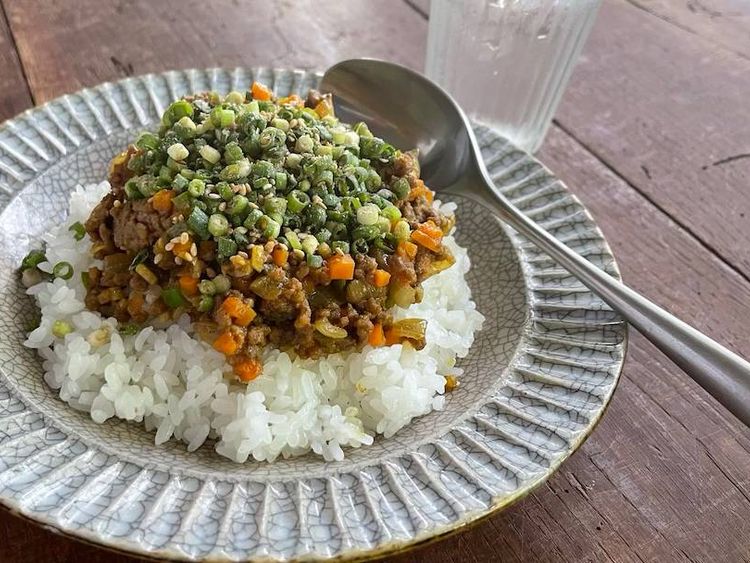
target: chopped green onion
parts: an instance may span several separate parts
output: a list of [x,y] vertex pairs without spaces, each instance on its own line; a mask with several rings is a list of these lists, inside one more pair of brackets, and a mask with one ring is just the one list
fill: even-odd
[[389,219],[383,216],[380,216],[376,224],[379,230],[383,233],[390,233],[391,229],[391,223]]
[[159,138],[152,133],[148,132],[142,132],[139,136],[134,145],[139,149],[143,151],[152,150],[156,150],[159,145]]
[[235,241],[227,237],[217,237],[217,249],[219,260],[223,261],[233,256],[237,253],[238,247]]
[[290,212],[294,213],[298,213],[302,211],[308,204],[310,200],[309,196],[305,193],[299,190],[293,190],[287,197],[287,208]]
[[40,250],[31,250],[22,261],[21,268],[22,271],[28,269],[37,267],[41,263],[47,261],[46,256],[44,252]]
[[339,240],[331,242],[331,247],[334,251],[339,250],[344,254],[349,253],[350,249],[350,244],[346,241],[340,241]]
[[149,251],[147,247],[139,251],[135,256],[131,262],[128,269],[131,271],[135,270],[136,266],[137,266],[145,261],[149,255]]
[[181,143],[174,143],[168,147],[167,152],[170,158],[176,161],[181,161],[185,159],[189,156],[189,152],[187,148]]
[[219,176],[221,180],[232,182],[245,178],[249,175],[251,167],[248,159],[245,158],[228,165],[222,169]]
[[367,254],[369,251],[369,245],[366,240],[361,238],[353,241],[351,245],[351,251],[356,254]]
[[312,152],[314,146],[314,142],[312,138],[308,135],[301,135],[297,140],[295,146],[295,150],[299,153],[307,153]]
[[69,262],[63,261],[56,263],[53,268],[53,272],[54,277],[63,279],[64,280],[69,280],[72,276],[74,272],[72,265]]
[[174,124],[173,128],[175,132],[179,136],[184,139],[188,139],[193,137],[196,133],[197,127],[193,120],[187,116],[183,116]]
[[118,331],[122,334],[126,336],[133,336],[139,332],[140,328],[137,324],[133,323],[127,323],[129,324],[122,325],[118,327]]
[[224,201],[230,201],[234,196],[234,192],[231,187],[227,182],[219,182],[216,186],[216,190]]
[[226,145],[224,152],[224,159],[227,164],[230,164],[239,161],[245,157],[242,150],[238,143],[234,142],[231,142]]
[[285,234],[291,248],[297,250],[301,250],[302,246],[299,238],[296,232],[292,230],[287,230]]
[[196,205],[192,210],[190,215],[187,220],[188,227],[198,236],[202,239],[207,239],[209,235],[208,226],[208,217],[206,213],[198,207]]
[[400,219],[402,215],[399,209],[396,206],[390,205],[380,211],[381,215],[386,218],[390,221],[396,221]]
[[175,189],[180,192],[186,189],[189,184],[189,180],[185,176],[180,173],[175,176],[172,181],[172,184]]
[[221,158],[221,153],[210,145],[204,145],[198,151],[202,158],[211,164],[215,164],[219,162]]
[[227,109],[217,106],[211,111],[210,118],[212,123],[215,127],[226,128],[233,124],[235,120],[235,113],[233,110]]
[[223,215],[218,213],[210,216],[208,221],[208,225],[207,227],[210,234],[214,236],[221,236],[227,233],[229,228],[229,222],[227,218]]
[[257,160],[252,165],[252,173],[254,177],[266,178],[270,178],[274,173],[274,166],[271,162],[264,160]]
[[185,300],[179,289],[172,287],[162,290],[161,297],[164,303],[170,308],[174,309],[184,304]]
[[326,210],[318,205],[309,205],[305,211],[305,222],[310,226],[312,230],[318,230],[325,224],[326,218]]
[[214,282],[210,280],[202,280],[198,286],[199,292],[203,295],[214,295],[216,292],[216,286]]
[[183,214],[188,213],[191,207],[193,199],[188,193],[187,191],[179,194],[172,199],[172,203],[174,208],[179,212]]
[[219,274],[212,280],[217,294],[223,294],[227,292],[231,287],[231,283],[228,277],[222,274]]
[[307,254],[313,254],[317,249],[319,245],[319,242],[316,237],[312,235],[307,235],[301,242],[301,246],[303,251]]
[[308,254],[306,258],[307,265],[313,268],[320,268],[323,264],[323,260],[322,256],[315,254]]
[[373,204],[367,204],[357,209],[357,221],[362,225],[372,225],[377,224],[379,215],[379,210],[377,206]]
[[192,117],[194,112],[191,104],[185,100],[178,100],[173,102],[164,113],[162,119],[162,123],[167,126],[170,127],[180,119],[185,116]]
[[391,189],[399,200],[405,199],[408,195],[410,191],[410,186],[408,181],[404,178],[399,178],[392,184]]
[[282,214],[286,211],[287,205],[287,199],[280,197],[272,197],[267,199],[266,199],[263,205],[263,208],[265,212],[270,214],[274,213],[278,213]]
[[65,321],[58,320],[53,323],[52,329],[52,333],[55,337],[59,338],[63,338],[74,330],[71,324]]
[[264,237],[269,240],[274,239],[280,234],[281,224],[267,215],[262,215],[257,223],[258,226],[261,230]]
[[245,96],[243,93],[236,91],[231,91],[225,96],[224,101],[226,103],[233,104],[237,104],[237,105],[245,103]]
[[393,234],[398,241],[405,241],[410,239],[411,233],[411,229],[407,221],[403,220],[397,221],[392,230]]
[[263,213],[260,209],[254,208],[250,210],[250,211],[243,223],[243,226],[249,229],[252,229],[263,215]]
[[82,284],[83,284],[84,288],[89,289],[91,284],[89,272],[87,271],[82,271],[80,275]]
[[202,180],[197,178],[190,181],[188,185],[187,193],[191,196],[195,198],[202,196],[205,192],[205,182]]
[[230,215],[240,215],[244,213],[248,207],[249,203],[248,198],[242,195],[236,194],[232,199],[228,206],[228,211]]
[[368,241],[372,240],[376,238],[380,235],[380,231],[378,227],[374,225],[370,225],[366,226],[364,225],[354,229],[352,232],[352,237],[354,240],[361,239]]
[[200,312],[208,312],[212,310],[214,305],[214,297],[208,295],[204,295],[200,300],[196,309]]

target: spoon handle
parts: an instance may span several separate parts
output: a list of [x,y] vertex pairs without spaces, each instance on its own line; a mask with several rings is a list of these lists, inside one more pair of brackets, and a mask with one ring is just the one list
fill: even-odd
[[750,427],[750,363],[727,349],[617,280],[559,241],[525,215],[501,194],[495,190],[484,166],[480,164],[484,180],[490,189],[482,190],[482,202],[487,205],[502,219],[531,241],[598,295],[700,385],[746,425]]

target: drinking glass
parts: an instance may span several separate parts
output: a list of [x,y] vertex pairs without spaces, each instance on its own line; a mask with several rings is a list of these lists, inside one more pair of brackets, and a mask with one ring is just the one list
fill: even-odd
[[593,24],[601,0],[431,0],[426,66],[426,75],[450,92],[472,119],[493,127],[520,147],[530,152],[536,151],[540,146],[581,49]]

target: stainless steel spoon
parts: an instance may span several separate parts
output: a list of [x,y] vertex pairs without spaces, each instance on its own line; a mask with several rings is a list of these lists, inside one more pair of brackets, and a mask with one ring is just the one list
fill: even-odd
[[472,129],[463,111],[447,93],[420,74],[396,64],[371,59],[354,59],[341,62],[328,69],[322,80],[321,91],[333,93],[337,115],[344,121],[366,121],[373,132],[399,147],[418,147],[423,180],[434,190],[464,195],[481,203],[548,254],[599,296],[744,423],[750,427],[750,363],[725,348],[615,279],[560,242],[525,215],[496,190],[481,157]]

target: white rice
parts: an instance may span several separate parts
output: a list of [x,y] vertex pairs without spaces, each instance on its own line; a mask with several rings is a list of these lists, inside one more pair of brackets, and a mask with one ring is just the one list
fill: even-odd
[[[84,222],[93,207],[110,189],[107,183],[77,188],[70,197],[70,219],[44,236],[48,261],[39,267],[48,271],[58,261],[67,261],[76,269],[72,279],[39,283],[27,291],[36,298],[42,314],[40,326],[30,333],[24,345],[38,349],[44,360],[45,380],[70,406],[88,412],[97,424],[113,417],[139,422],[155,434],[156,445],[175,438],[186,443],[189,451],[199,448],[208,438],[215,439],[215,451],[239,463],[251,458],[270,461],[281,455],[287,457],[312,451],[328,460],[343,460],[343,448],[372,444],[375,433],[389,437],[417,417],[444,406],[444,375],[461,375],[454,361],[466,355],[484,318],[476,309],[464,276],[470,266],[466,252],[447,236],[446,243],[456,256],[456,265],[424,282],[424,301],[398,313],[397,317],[419,317],[427,320],[427,346],[419,351],[399,345],[333,355],[317,360],[301,359],[273,349],[264,354],[262,375],[247,385],[233,381],[223,356],[193,334],[188,316],[164,331],[146,327],[135,336],[123,336],[116,331],[116,321],[86,310],[80,272],[93,265],[88,237],[76,242],[67,226],[76,221]],[[52,324],[58,320],[68,321],[75,329],[63,339],[52,336]]]

